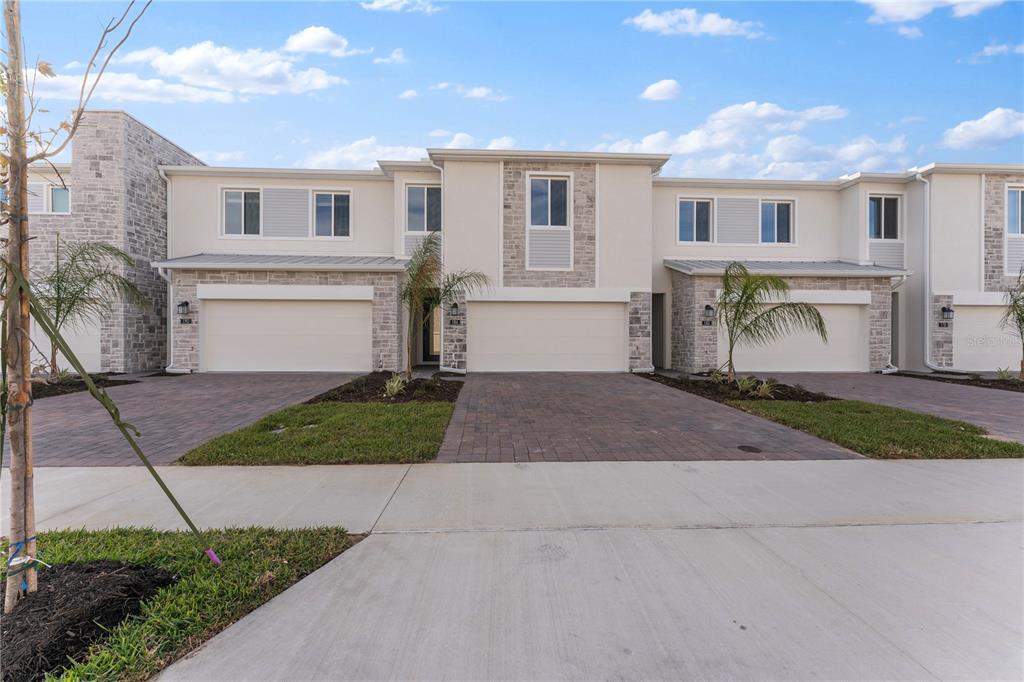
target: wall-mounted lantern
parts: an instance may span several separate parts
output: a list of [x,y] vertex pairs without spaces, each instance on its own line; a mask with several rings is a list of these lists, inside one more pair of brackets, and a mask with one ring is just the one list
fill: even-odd
[[182,317],[188,316],[190,312],[190,305],[188,301],[181,301],[176,307],[178,315]]
[[452,302],[449,308],[449,315],[453,317],[458,317],[460,313],[460,307],[458,302]]
[[715,311],[714,307],[709,304],[705,304],[703,311],[702,322],[702,326],[712,326],[715,316]]
[[954,319],[954,308],[947,306],[943,306],[941,309],[941,319],[946,321]]

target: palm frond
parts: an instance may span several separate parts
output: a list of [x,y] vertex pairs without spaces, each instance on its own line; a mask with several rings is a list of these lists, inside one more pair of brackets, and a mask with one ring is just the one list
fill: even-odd
[[1009,286],[1005,293],[1006,305],[1000,320],[1000,326],[1024,341],[1024,265],[1022,267],[1015,283]]
[[797,331],[807,331],[816,333],[826,344],[828,340],[825,322],[817,308],[810,304],[799,302],[783,302],[762,309],[747,321],[737,336],[739,343],[746,345],[768,345],[781,337]]

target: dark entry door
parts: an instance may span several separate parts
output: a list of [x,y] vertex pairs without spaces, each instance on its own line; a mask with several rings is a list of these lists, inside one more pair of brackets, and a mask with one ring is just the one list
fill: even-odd
[[422,354],[423,362],[439,362],[441,347],[440,331],[441,333],[441,310],[440,306],[435,306],[432,311],[428,311],[427,306],[424,306],[423,315],[424,323],[422,326]]

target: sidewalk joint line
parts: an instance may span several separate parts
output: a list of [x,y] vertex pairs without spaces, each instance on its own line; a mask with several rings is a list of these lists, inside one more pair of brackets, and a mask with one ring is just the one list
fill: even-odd
[[409,464],[389,497],[366,535],[373,534],[376,527],[400,488],[413,465],[414,464]]

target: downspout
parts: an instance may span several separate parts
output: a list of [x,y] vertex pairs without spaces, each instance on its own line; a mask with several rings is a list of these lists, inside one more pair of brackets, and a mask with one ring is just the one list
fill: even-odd
[[925,192],[923,238],[924,294],[924,319],[925,319],[923,344],[924,348],[924,355],[922,361],[927,368],[937,372],[949,371],[950,368],[938,367],[930,361],[931,341],[931,305],[932,291],[930,266],[931,262],[930,229],[931,225],[930,210],[930,182],[921,173],[917,173],[915,179],[925,184]]
[[[892,353],[890,349],[890,357],[886,367],[878,372],[881,374],[890,374],[897,373],[900,368],[893,363]],[[894,278],[895,282],[890,284],[890,292],[891,294],[903,285],[908,280],[908,275],[904,274]]]
[[[181,370],[173,366],[173,345],[174,341],[173,326],[174,303],[173,292],[173,284],[169,274],[164,267],[157,267],[158,275],[167,282],[167,342],[167,353],[165,371],[169,373],[188,373],[190,370]],[[171,208],[171,187],[169,179],[163,169],[158,167],[158,173],[165,185],[166,203],[166,227],[165,232],[168,244],[170,240]]]

